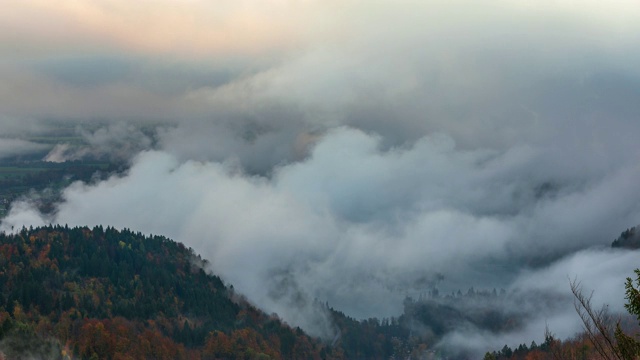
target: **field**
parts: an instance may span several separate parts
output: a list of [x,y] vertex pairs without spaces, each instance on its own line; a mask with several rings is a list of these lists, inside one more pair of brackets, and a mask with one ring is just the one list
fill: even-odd
[[0,162],[0,217],[6,216],[12,202],[22,198],[29,198],[34,201],[44,210],[50,209],[54,201],[58,199],[61,190],[74,181],[91,181],[94,177],[103,178],[116,170],[115,166],[107,162],[91,161],[78,161],[59,163],[55,163],[40,161],[12,161],[10,162]]
[[84,139],[79,136],[32,136],[34,137],[29,137],[24,140],[26,140],[38,143],[55,145],[56,144],[61,144],[63,143],[73,145],[80,145],[85,143]]
[[30,168],[20,167],[8,165],[9,166],[0,166],[0,181],[7,179],[18,179],[23,178],[25,175],[29,175],[35,172],[43,171],[43,169],[34,167]]
[[117,170],[117,166],[107,161],[93,159],[55,163],[43,160],[51,149],[58,144],[68,144],[72,146],[81,146],[87,144],[72,125],[61,123],[45,133],[39,133],[19,137],[25,140],[41,144],[49,145],[42,151],[7,157],[0,159],[0,218],[6,216],[13,202],[20,199],[28,199],[35,202],[44,211],[52,210],[53,203],[58,200],[62,189],[74,181],[90,181],[95,178],[103,178]]

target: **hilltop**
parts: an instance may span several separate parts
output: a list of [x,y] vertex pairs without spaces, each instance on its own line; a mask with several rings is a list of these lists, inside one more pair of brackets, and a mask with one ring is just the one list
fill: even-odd
[[206,262],[183,245],[161,236],[148,236],[128,230],[76,227],[49,226],[40,228],[23,229],[15,235],[0,234],[0,336],[4,353],[12,359],[28,351],[34,356],[46,358],[85,358],[118,359],[148,358],[161,359],[191,359],[234,358],[263,359],[340,357],[331,353],[319,340],[310,338],[299,329],[286,325],[274,315],[269,316],[252,306],[219,278],[205,271]]

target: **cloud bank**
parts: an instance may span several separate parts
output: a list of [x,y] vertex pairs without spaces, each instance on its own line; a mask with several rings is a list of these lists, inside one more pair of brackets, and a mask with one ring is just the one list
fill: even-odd
[[349,128],[340,128],[325,134],[305,160],[278,167],[270,177],[245,175],[235,162],[223,163],[181,160],[163,151],[146,151],[137,156],[128,173],[93,185],[77,183],[67,188],[53,218],[45,218],[26,203],[17,203],[3,222],[3,230],[23,224],[46,224],[50,222],[73,225],[105,224],[165,235],[186,243],[212,262],[212,270],[267,311],[280,313],[285,320],[313,330],[316,319],[307,315],[313,299],[324,300],[356,317],[399,315],[404,295],[424,292],[431,288],[423,280],[443,273],[447,291],[477,287],[501,287],[568,295],[568,277],[594,279],[595,265],[616,262],[615,271],[602,270],[603,282],[619,283],[619,291],[604,292],[621,302],[623,277],[631,273],[635,263],[626,253],[616,253],[619,259],[611,261],[612,254],[597,251],[565,260],[572,252],[594,245],[606,246],[611,236],[636,219],[640,208],[633,191],[640,169],[634,165],[589,183],[564,185],[559,179],[567,174],[535,171],[543,152],[515,149],[506,153],[457,150],[451,139],[443,135],[421,139],[413,147],[382,150],[380,137]]

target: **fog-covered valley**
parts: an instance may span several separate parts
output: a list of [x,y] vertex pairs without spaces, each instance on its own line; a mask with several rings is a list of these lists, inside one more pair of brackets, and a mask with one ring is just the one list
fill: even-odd
[[3,33],[0,51],[0,161],[66,163],[89,161],[100,173],[94,177],[79,171],[55,182],[56,196],[43,196],[47,189],[23,190],[9,202],[0,229],[8,234],[25,227],[55,224],[92,227],[98,225],[162,235],[185,244],[210,262],[207,270],[219,276],[259,308],[326,340],[339,335],[321,302],[356,319],[397,317],[407,313],[407,299],[434,305],[408,307],[424,318],[444,310],[448,321],[416,325],[414,331],[437,333],[437,345],[477,353],[543,340],[546,327],[560,338],[572,337],[583,328],[575,311],[569,283],[577,278],[596,305],[607,304],[613,312],[624,312],[624,281],[638,266],[638,252],[609,247],[622,231],[640,223],[640,146],[640,74],[639,29],[640,8],[631,1],[595,2],[429,1],[425,2],[361,1],[194,1],[184,4],[169,0],[132,5],[122,1],[49,3],[10,1],[0,20],[10,31]]

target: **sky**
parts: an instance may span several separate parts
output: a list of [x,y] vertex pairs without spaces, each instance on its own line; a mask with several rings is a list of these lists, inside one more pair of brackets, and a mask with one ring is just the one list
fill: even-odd
[[[636,1],[554,0],[525,1],[257,0],[148,0],[133,2],[121,0],[6,0],[0,20],[0,157],[43,150],[29,136],[50,131],[61,122],[72,125],[88,144],[81,148],[61,144],[45,158],[54,162],[102,155],[131,164],[128,173],[93,184],[74,183],[66,189],[54,215],[41,215],[27,199],[15,204],[0,228],[37,224],[108,225],[164,235],[185,243],[210,261],[212,270],[263,309],[318,335],[331,336],[331,323],[312,307],[315,298],[358,318],[400,315],[403,297],[428,290],[439,273],[444,276],[440,289],[504,288],[510,291],[537,291],[562,298],[569,295],[569,279],[577,277],[598,301],[622,311],[624,280],[637,265],[637,254],[606,249],[623,230],[640,223],[640,147],[637,139],[640,129],[640,10]],[[545,324],[564,337],[581,330],[571,300],[541,312],[520,333],[498,334],[473,333],[478,346],[527,343],[543,337]],[[455,331],[444,340],[455,345],[472,335]]]

